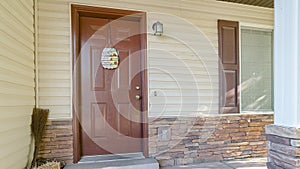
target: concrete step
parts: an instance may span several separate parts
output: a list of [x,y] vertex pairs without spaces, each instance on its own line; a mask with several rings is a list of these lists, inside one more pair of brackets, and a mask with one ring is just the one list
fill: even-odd
[[105,155],[87,156],[83,156],[79,162],[77,163],[86,163],[101,162],[118,161],[126,160],[131,159],[142,159],[146,158],[144,157],[142,152],[138,152],[136,153],[117,154],[111,154]]
[[159,169],[159,165],[157,161],[153,158],[146,158],[140,153],[132,153],[128,154],[120,154],[106,155],[92,156],[88,156],[82,157],[82,158],[79,163],[67,165],[64,169]]

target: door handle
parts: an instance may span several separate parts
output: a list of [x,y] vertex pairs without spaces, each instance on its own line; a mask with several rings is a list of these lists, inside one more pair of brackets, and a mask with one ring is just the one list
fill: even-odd
[[141,98],[141,96],[139,95],[137,95],[135,96],[136,100],[140,100]]

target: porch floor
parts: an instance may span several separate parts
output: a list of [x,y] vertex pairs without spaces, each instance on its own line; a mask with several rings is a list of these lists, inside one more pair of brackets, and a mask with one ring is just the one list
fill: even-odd
[[249,158],[247,159],[235,160],[229,161],[215,162],[203,163],[188,165],[179,166],[169,167],[161,167],[161,169],[267,169],[267,168],[266,164],[267,160],[266,158]]

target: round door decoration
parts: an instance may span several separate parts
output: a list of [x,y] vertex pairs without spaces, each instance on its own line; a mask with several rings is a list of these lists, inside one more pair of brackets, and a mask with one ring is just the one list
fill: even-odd
[[118,67],[119,63],[119,52],[114,48],[104,48],[102,52],[101,61],[101,65],[102,63],[103,68],[108,69],[116,69]]

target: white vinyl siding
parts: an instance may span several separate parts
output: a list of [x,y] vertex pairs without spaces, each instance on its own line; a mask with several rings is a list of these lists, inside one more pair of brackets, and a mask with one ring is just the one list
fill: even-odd
[[0,169],[17,169],[24,168],[27,164],[29,152],[31,133],[30,129],[31,119],[31,114],[35,103],[34,100],[35,96],[34,87],[35,86],[34,79],[34,17],[33,0],[1,0],[0,3],[0,81],[0,161]]
[[[180,115],[192,115],[199,113],[205,113],[218,114],[218,77],[218,40],[217,19],[238,21],[245,23],[273,26],[273,9],[263,8],[232,3],[221,2],[213,0],[168,0],[162,1],[156,0],[152,1],[146,0],[73,0],[38,0],[38,66],[39,82],[38,96],[39,106],[43,108],[50,108],[50,118],[72,118],[72,70],[71,66],[72,62],[71,47],[71,26],[70,3],[86,5],[143,11],[147,12],[148,40],[148,46],[149,86],[149,116],[164,115],[169,116]],[[153,36],[152,29],[152,24],[157,21],[164,23],[164,33],[162,37]]]

